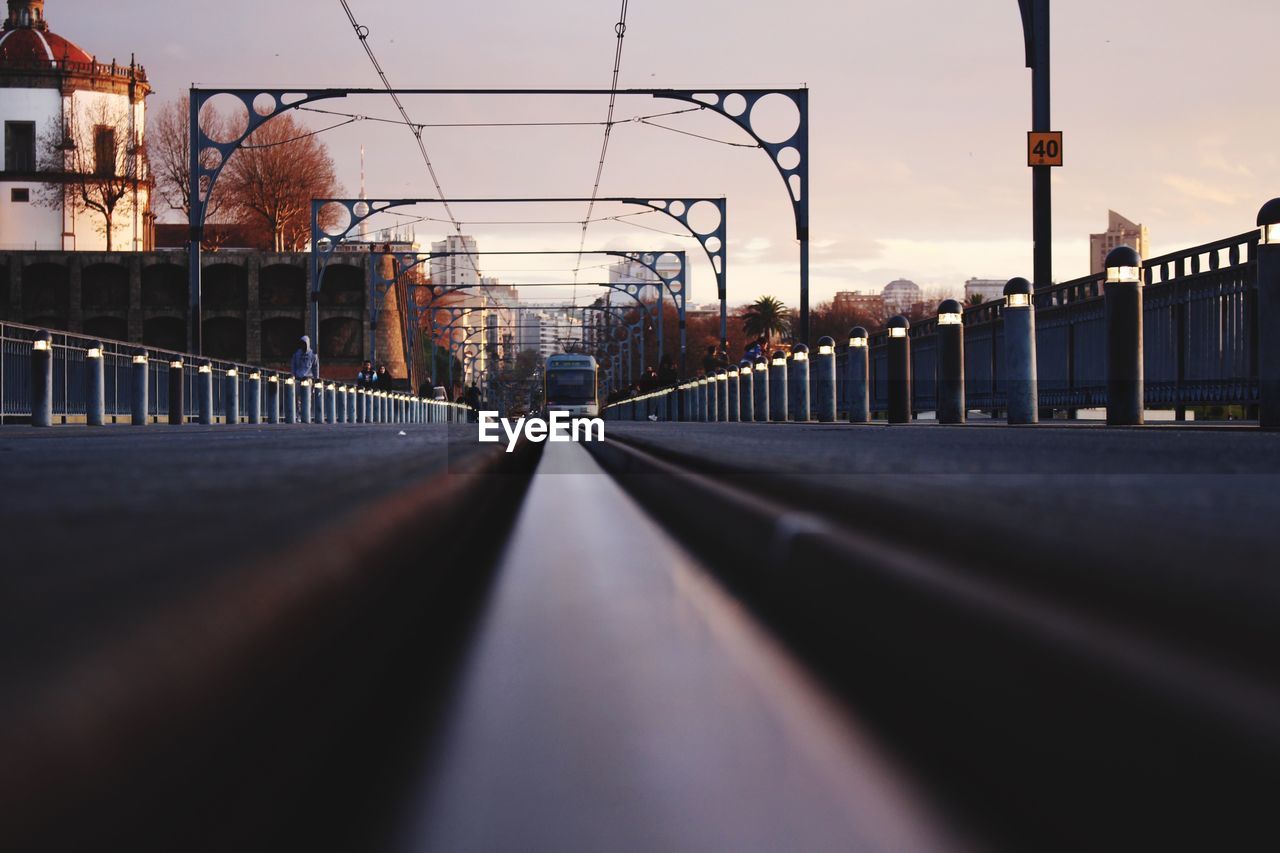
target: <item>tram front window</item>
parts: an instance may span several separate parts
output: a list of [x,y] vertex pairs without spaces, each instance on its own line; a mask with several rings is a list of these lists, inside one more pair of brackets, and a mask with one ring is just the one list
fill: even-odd
[[553,370],[547,374],[547,405],[571,405],[575,406],[595,404],[594,371],[587,369]]

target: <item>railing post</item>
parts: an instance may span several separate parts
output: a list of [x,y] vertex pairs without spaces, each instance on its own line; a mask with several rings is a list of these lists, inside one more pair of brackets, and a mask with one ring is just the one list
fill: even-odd
[[102,426],[105,421],[105,380],[103,346],[101,342],[95,341],[90,343],[85,355],[85,386],[86,424],[90,426]]
[[912,391],[910,338],[908,334],[910,324],[906,317],[897,316],[890,319],[888,325],[887,358],[888,422],[892,424],[910,423],[912,419]]
[[780,350],[774,353],[771,359],[768,374],[769,420],[776,422],[784,422],[788,420],[788,402],[787,361],[786,354]]
[[268,376],[266,388],[266,418],[268,424],[278,424],[280,420],[280,384],[279,377],[273,374]]
[[168,424],[173,425],[185,425],[185,371],[183,361],[179,358],[169,361],[168,382]]
[[1261,231],[1256,260],[1257,278],[1259,401],[1259,425],[1266,430],[1280,430],[1280,197],[1266,203],[1260,210],[1257,221]]
[[818,343],[818,351],[813,360],[812,393],[814,413],[819,422],[828,423],[835,422],[837,415],[837,391],[835,341],[829,337],[822,337]]
[[262,387],[261,374],[259,370],[253,369],[249,375],[247,385],[248,404],[247,409],[248,423],[256,425],[262,423],[262,414],[261,410],[262,400]]
[[234,366],[226,371],[224,378],[224,392],[223,397],[224,421],[225,425],[238,425],[239,419],[238,372]]
[[752,363],[745,359],[738,364],[736,376],[731,375],[730,380],[738,385],[739,421],[746,423],[754,421],[754,392],[752,380],[753,372]]
[[762,355],[755,358],[753,364],[753,420],[758,423],[768,422],[770,401],[768,375],[768,359]]
[[294,424],[297,420],[297,384],[296,379],[292,376],[287,376],[284,381],[284,392],[283,411],[284,423],[289,424]]
[[849,335],[846,370],[846,402],[848,409],[848,419],[850,423],[866,424],[871,420],[869,371],[870,365],[868,332],[864,327],[856,326],[850,330]]
[[40,330],[32,342],[31,365],[31,425],[37,427],[50,427],[52,423],[53,397],[53,346],[51,333],[45,330]]
[[148,413],[148,358],[145,349],[138,349],[132,358],[131,407],[131,425],[146,425]]
[[947,299],[940,303],[936,330],[938,372],[936,386],[936,417],[940,424],[965,424],[966,418],[963,310],[957,300]]
[[1004,287],[1005,303],[1001,313],[1005,343],[1005,379],[1007,422],[1014,425],[1027,425],[1039,423],[1038,385],[1035,328],[1034,286],[1026,278],[1013,278]]
[[737,366],[731,366],[724,374],[725,384],[727,388],[727,415],[725,419],[729,422],[738,422],[740,418],[741,407],[740,400],[740,389],[739,374]]
[[810,380],[809,349],[806,344],[801,343],[793,347],[791,361],[791,376],[789,381],[793,384],[794,390],[792,394],[793,402],[793,409],[790,413],[790,419],[799,422],[806,422],[810,420]]
[[721,423],[730,421],[728,410],[729,406],[728,399],[728,378],[726,369],[721,368],[716,370],[714,376],[715,380],[716,412],[716,420]]
[[1107,386],[1108,390],[1107,421],[1108,425],[1127,426],[1144,424],[1143,303],[1143,273],[1140,256],[1132,247],[1119,246],[1107,256],[1104,304],[1107,341]]
[[199,405],[199,423],[203,425],[209,425],[213,423],[213,391],[212,364],[206,360],[199,365],[197,380],[197,389]]
[[300,410],[301,412],[300,421],[304,424],[308,424],[312,422],[312,409],[314,400],[314,396],[312,391],[313,381],[309,378],[305,378],[299,384],[299,392],[301,404]]

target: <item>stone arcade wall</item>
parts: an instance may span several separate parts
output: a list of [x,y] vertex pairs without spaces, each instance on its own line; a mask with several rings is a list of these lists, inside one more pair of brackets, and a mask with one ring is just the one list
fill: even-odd
[[[319,310],[321,334],[318,348],[326,377],[352,378],[368,351],[370,318],[364,255],[336,256],[330,262],[318,304],[310,301],[308,254],[247,251],[206,252],[202,259],[204,352],[209,355],[271,366],[286,365],[299,337],[310,327],[310,311]],[[0,319],[176,350],[187,350],[188,314],[187,256],[185,251],[113,252],[0,251]],[[389,305],[381,320],[398,324],[397,306]],[[402,356],[388,366],[403,370]]]

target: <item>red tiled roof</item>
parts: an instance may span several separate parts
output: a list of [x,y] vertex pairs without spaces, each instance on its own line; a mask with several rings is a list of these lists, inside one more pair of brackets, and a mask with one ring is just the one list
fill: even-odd
[[28,68],[35,64],[49,62],[92,63],[93,57],[77,45],[54,33],[26,27],[19,27],[0,32],[0,67],[17,67]]

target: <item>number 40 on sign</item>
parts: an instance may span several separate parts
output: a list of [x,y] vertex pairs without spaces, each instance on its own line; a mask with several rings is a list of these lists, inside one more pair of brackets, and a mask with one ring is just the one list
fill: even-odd
[[1063,166],[1062,132],[1028,132],[1028,165],[1032,167],[1040,166],[1059,167]]

